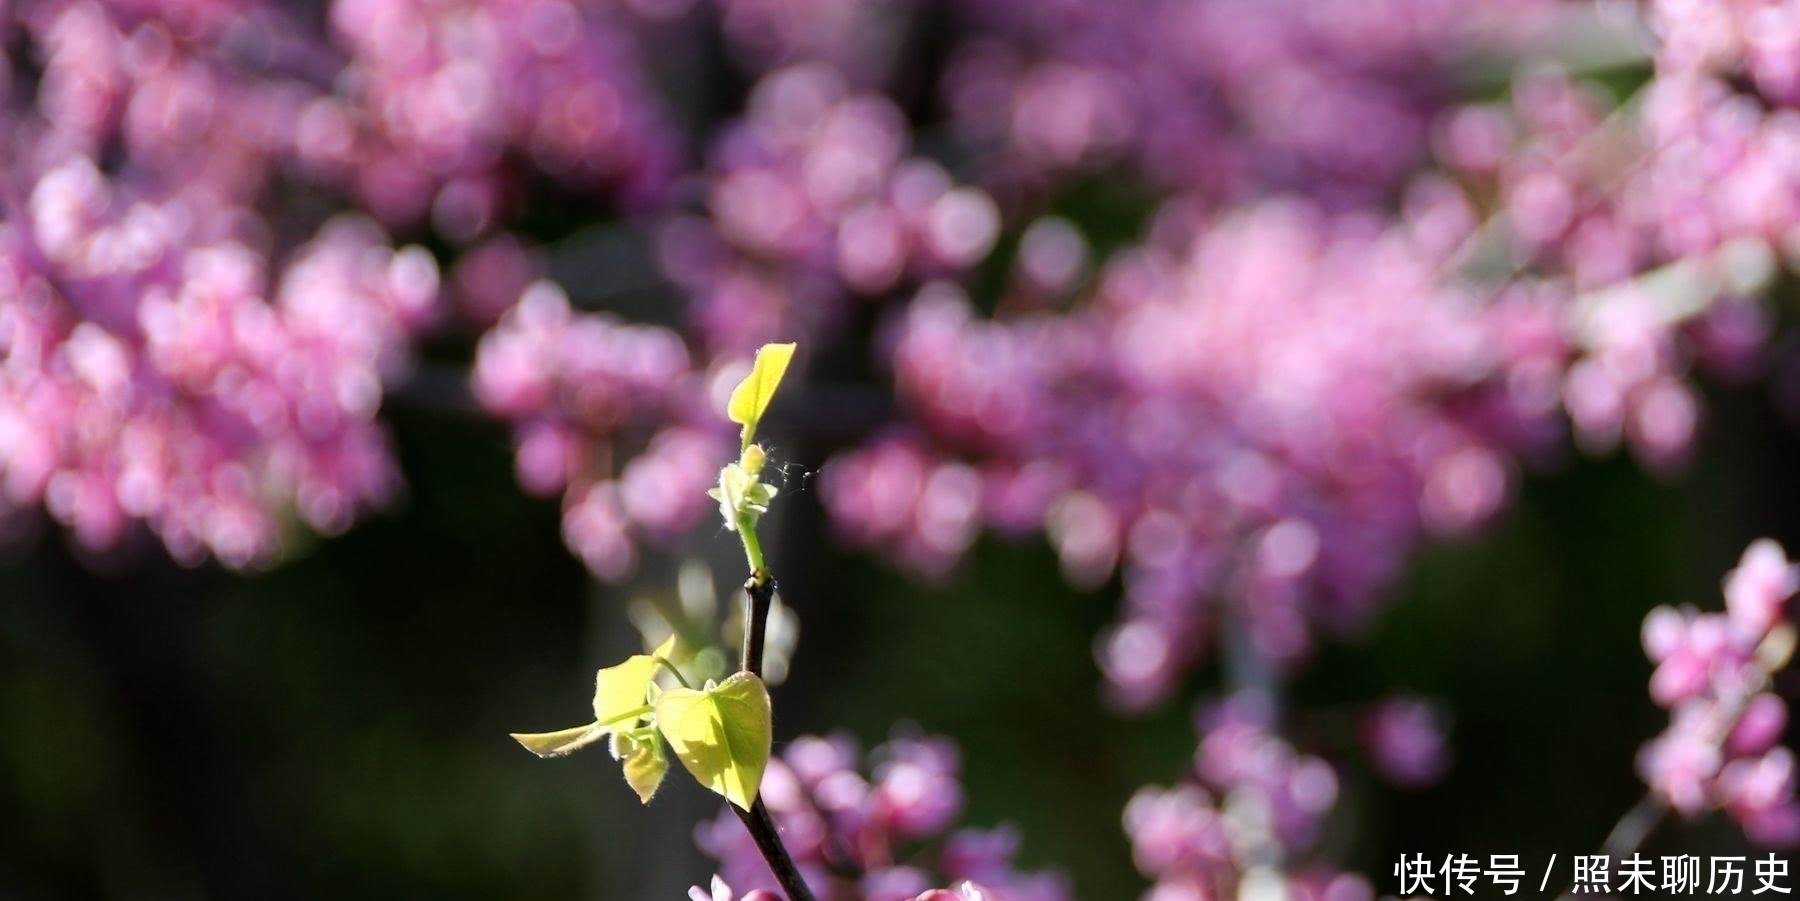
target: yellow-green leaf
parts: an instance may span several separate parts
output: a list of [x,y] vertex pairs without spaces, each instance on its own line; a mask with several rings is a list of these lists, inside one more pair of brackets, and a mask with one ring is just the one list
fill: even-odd
[[703,785],[743,809],[749,809],[755,798],[772,749],[771,701],[761,680],[748,672],[739,672],[707,690],[671,689],[663,693],[656,702],[656,724],[685,768]]
[[[635,728],[651,711],[646,697],[659,666],[657,658],[669,659],[676,647],[676,637],[672,635],[650,655],[634,655],[621,663],[598,671],[592,704],[596,722],[587,725],[549,733],[516,733],[511,736],[529,750],[542,757],[562,756],[592,744],[611,734],[625,733]],[[612,751],[616,760],[620,755],[620,748],[615,738]]]
[[767,464],[767,453],[758,445],[753,444],[744,448],[741,454],[739,464],[746,473],[751,476],[758,476]]
[[757,424],[770,403],[796,349],[796,343],[766,344],[757,351],[751,371],[735,388],[729,400],[727,413],[731,420],[742,425],[742,445],[746,447],[751,443]]
[[655,676],[658,666],[652,655],[634,655],[622,663],[597,671],[593,708],[597,722],[609,730],[625,731],[635,726],[640,718],[629,713],[646,705],[646,687]]
[[668,770],[667,759],[663,752],[661,740],[652,736],[650,741],[638,744],[626,758],[623,764],[623,773],[627,782],[645,805],[649,804],[661,784]]
[[716,492],[709,492],[720,504],[721,515],[728,530],[736,531],[739,515],[744,511],[745,493],[754,482],[736,462],[723,467],[720,472],[720,481]]
[[530,734],[515,733],[510,736],[534,754],[546,758],[563,756],[594,743],[608,734],[609,729],[596,723],[555,732]]
[[667,662],[672,666],[675,662],[678,643],[678,636],[672,632],[667,638],[652,651],[650,656],[661,659]]

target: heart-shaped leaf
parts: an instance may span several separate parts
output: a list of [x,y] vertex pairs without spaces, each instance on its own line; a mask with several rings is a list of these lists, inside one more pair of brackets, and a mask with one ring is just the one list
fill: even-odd
[[772,749],[771,703],[764,683],[751,673],[739,672],[717,685],[701,690],[675,688],[663,692],[656,702],[656,724],[685,768],[703,785],[746,811],[755,799]]
[[796,343],[781,344],[765,344],[757,351],[751,372],[736,386],[729,400],[727,412],[730,420],[743,426],[741,437],[742,445],[746,447],[751,443],[757,424],[770,403],[796,349]]

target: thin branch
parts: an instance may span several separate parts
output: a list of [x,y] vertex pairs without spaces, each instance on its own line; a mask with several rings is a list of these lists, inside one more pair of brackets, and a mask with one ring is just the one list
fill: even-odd
[[1669,809],[1664,801],[1652,791],[1647,793],[1619,819],[1602,845],[1603,854],[1610,858],[1619,859],[1637,852],[1649,835],[1662,821]]
[[[780,838],[779,832],[759,793],[749,810],[730,805],[754,840],[770,869],[790,901],[815,901],[813,896]],[[741,669],[761,679],[767,622],[776,589],[775,580],[754,575],[744,585],[746,612]]]
[[[1670,810],[1668,804],[1651,789],[1616,822],[1603,843],[1601,851],[1606,858],[1617,860],[1636,853],[1651,833],[1663,822]],[[1755,697],[1770,688],[1773,673],[1759,662],[1758,670],[1760,677],[1730,702],[1719,707],[1707,736],[1707,744],[1722,751]],[[1770,646],[1780,646],[1793,639],[1786,626],[1780,626],[1763,637],[1753,654],[1754,659],[1765,662],[1771,655]],[[1558,896],[1557,901],[1573,901],[1576,886],[1572,886]],[[1781,658],[1785,661],[1787,651],[1777,651]]]
[[767,623],[776,589],[776,582],[771,577],[759,584],[754,577],[744,585],[746,609],[744,643],[742,651],[741,669],[761,678],[763,674],[763,661]]
[[[1281,721],[1284,701],[1280,675],[1274,662],[1261,649],[1245,612],[1233,610],[1226,614],[1223,639],[1224,673],[1227,690],[1233,698],[1249,694],[1270,705],[1275,724]],[[1251,874],[1260,871],[1285,876],[1285,852],[1268,827],[1264,827],[1246,831],[1244,843],[1237,850],[1240,890]]]
[[[1635,855],[1650,834],[1660,825],[1669,811],[1668,805],[1652,791],[1645,793],[1615,824],[1602,844],[1600,855],[1610,860],[1621,860],[1630,855]],[[1572,885],[1559,894],[1556,901],[1575,901],[1578,885]]]
[[759,795],[748,812],[727,802],[751,835],[780,885],[790,901],[815,901],[814,896],[793,862],[780,838],[778,830]]

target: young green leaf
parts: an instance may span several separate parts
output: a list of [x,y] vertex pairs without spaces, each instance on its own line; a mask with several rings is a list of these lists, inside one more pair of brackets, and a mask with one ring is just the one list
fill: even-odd
[[769,506],[778,491],[777,487],[761,482],[738,463],[730,463],[721,469],[719,485],[708,490],[708,496],[719,502],[721,515],[728,531],[737,531],[747,518],[749,526],[754,526],[760,516],[768,512]]
[[532,734],[514,733],[510,736],[535,755],[547,758],[564,756],[598,741],[608,735],[608,728],[596,723],[553,732]]
[[615,760],[620,757],[619,736],[637,728],[640,722],[653,711],[648,699],[658,667],[674,655],[677,638],[673,634],[650,655],[635,655],[617,665],[599,670],[596,675],[596,686],[592,704],[596,721],[590,724],[549,733],[515,733],[510,736],[541,758],[562,756],[590,745],[609,735],[614,736],[612,751]]
[[623,773],[627,782],[645,805],[649,804],[667,774],[668,766],[661,739],[652,732],[644,742],[632,742],[633,746],[623,763]]
[[731,421],[742,424],[741,441],[743,448],[750,445],[760,418],[767,409],[796,349],[796,343],[766,344],[757,351],[751,371],[735,388],[729,400],[727,413]]
[[775,486],[759,481],[749,486],[744,493],[743,501],[745,510],[759,516],[768,512],[769,507],[778,490]]
[[744,510],[745,495],[749,486],[755,483],[752,477],[748,475],[738,463],[731,463],[723,467],[720,472],[720,480],[717,487],[709,490],[708,495],[719,502],[721,516],[728,531],[736,531],[740,513]]
[[656,658],[668,659],[668,655],[673,653],[675,638],[672,636],[650,655],[634,655],[617,665],[599,670],[596,676],[596,685],[593,701],[593,709],[597,721],[612,730],[625,731],[636,725],[639,717],[624,717],[631,711],[645,706],[647,687],[655,676],[660,665]]
[[702,784],[744,810],[749,808],[756,797],[772,748],[771,700],[761,680],[748,672],[738,672],[721,683],[703,690],[669,689],[656,701],[656,724],[685,768]]
[[[651,657],[683,686],[687,686],[687,679],[676,665],[679,638],[677,634],[671,633],[660,645],[651,652]],[[652,683],[647,689],[647,697],[652,704],[655,696],[660,692],[660,687]]]
[[752,444],[742,449],[739,464],[747,474],[757,477],[767,464],[767,453],[758,445]]

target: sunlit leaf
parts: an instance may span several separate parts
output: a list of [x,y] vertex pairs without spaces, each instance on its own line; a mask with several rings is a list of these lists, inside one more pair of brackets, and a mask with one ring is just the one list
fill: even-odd
[[750,673],[738,672],[716,686],[703,690],[669,689],[656,702],[656,724],[685,768],[702,784],[739,807],[748,810],[756,795],[773,746],[769,694],[760,679]]
[[743,511],[746,490],[756,482],[745,473],[739,464],[731,463],[721,468],[719,486],[708,494],[719,502],[721,514],[727,529],[735,531],[737,527],[739,514]]
[[649,655],[634,655],[621,663],[598,671],[592,707],[597,721],[609,730],[625,731],[635,726],[641,717],[629,716],[630,712],[646,705],[646,687],[655,676],[658,666],[654,657]]
[[652,731],[644,741],[634,741],[632,749],[623,763],[623,773],[627,782],[644,804],[649,804],[662,783],[668,769],[667,759],[663,751],[662,740]]
[[554,732],[530,734],[515,733],[510,736],[534,754],[546,758],[563,756],[592,744],[605,737],[610,730],[595,723]]
[[672,633],[652,651],[650,656],[664,660],[673,665],[675,661],[678,644],[678,636]]
[[650,655],[634,655],[621,663],[598,671],[592,704],[596,722],[587,725],[549,733],[516,733],[511,736],[529,750],[542,757],[562,756],[592,744],[609,735],[615,735],[610,751],[615,759],[621,759],[624,751],[617,736],[635,729],[652,712],[647,697],[654,687],[653,680],[660,666],[657,659],[669,660],[675,652],[677,638],[672,634]]
[[760,445],[751,444],[743,449],[739,462],[747,474],[757,477],[767,464],[767,452],[762,449]]
[[749,445],[759,421],[772,399],[795,351],[796,343],[766,344],[758,350],[751,371],[733,391],[728,404],[728,417],[743,426],[742,442],[745,447]]
[[779,490],[774,486],[766,483],[756,482],[746,490],[743,501],[745,509],[759,514],[767,512],[771,502]]

